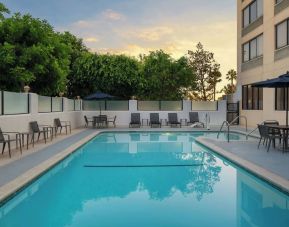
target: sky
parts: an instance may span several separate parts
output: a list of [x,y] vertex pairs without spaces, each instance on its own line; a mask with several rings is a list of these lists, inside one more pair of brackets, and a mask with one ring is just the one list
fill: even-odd
[[[201,42],[205,49],[214,53],[216,61],[221,64],[221,70],[224,79],[228,69],[236,69],[237,59],[237,43],[236,0],[0,0],[13,13],[15,12],[28,13],[35,17],[47,20],[57,31],[68,31],[82,39],[86,45],[91,51],[101,53],[121,53],[133,56],[137,56],[140,54],[145,54],[151,51],[162,49],[176,58],[187,54],[188,50],[194,50],[197,43]],[[225,81],[220,85],[224,85]]]

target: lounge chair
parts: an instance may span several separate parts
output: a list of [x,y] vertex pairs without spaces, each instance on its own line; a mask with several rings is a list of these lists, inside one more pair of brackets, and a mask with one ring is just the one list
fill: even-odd
[[55,121],[54,122],[56,127],[56,131],[55,133],[57,134],[59,127],[60,129],[60,135],[63,127],[64,129],[65,127],[66,133],[67,135],[68,129],[69,128],[71,134],[71,125],[70,121],[61,121],[59,120],[61,119],[57,118],[53,120]]
[[[1,127],[0,130],[0,143],[3,143],[2,154],[4,153],[5,147],[7,143],[8,145],[9,156],[11,159],[11,142],[16,142],[16,147],[18,147],[18,143],[19,141],[19,145],[21,153],[22,155],[22,149],[21,138],[20,133],[16,132],[2,132]],[[15,136],[15,140],[14,137],[12,140],[11,135],[12,134],[16,135]]]
[[37,141],[39,141],[40,135],[43,134],[44,139],[45,143],[46,143],[49,131],[51,135],[51,140],[52,138],[53,132],[52,128],[54,127],[47,125],[38,125],[37,121],[34,121],[30,122],[30,125],[32,136],[31,140],[34,147],[35,139],[35,134],[38,134],[38,138]]
[[177,126],[179,125],[181,129],[181,122],[178,121],[177,113],[168,113],[168,123],[172,128],[174,125]]
[[90,122],[92,124],[93,124],[93,120],[87,118],[89,117],[85,116],[84,115],[85,123],[85,127],[88,127]]
[[197,127],[199,126],[204,128],[205,126],[205,124],[204,123],[199,121],[199,117],[198,112],[189,112],[189,122],[187,122],[187,125],[195,125],[193,126]]
[[150,126],[153,127],[155,125],[160,128],[161,128],[161,123],[159,119],[159,114],[157,113],[150,113]]
[[114,118],[108,118],[107,123],[109,126],[109,123],[112,123],[115,129],[116,125],[116,120],[117,116],[112,117]]
[[129,127],[134,127],[132,126],[140,127],[141,125],[140,117],[140,113],[131,113],[131,121],[129,125]]

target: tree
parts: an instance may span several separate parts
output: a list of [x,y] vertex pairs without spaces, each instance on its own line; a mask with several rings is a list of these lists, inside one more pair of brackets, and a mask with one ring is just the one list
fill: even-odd
[[66,77],[69,71],[70,54],[70,48],[53,29],[47,22],[42,20],[33,18],[29,15],[23,15],[16,13],[11,17],[0,20],[0,89],[4,89],[12,91],[20,91],[24,85],[28,85],[31,87],[32,91],[44,95],[57,95],[60,91],[64,91],[66,86]]
[[175,60],[168,54],[161,50],[157,51],[153,51],[148,55],[141,56],[142,72],[145,83],[144,89],[139,96],[140,98],[150,100],[177,100],[183,98],[185,94],[185,89],[192,89],[195,85],[195,78],[194,74],[192,70],[188,65],[188,61],[185,57]]
[[232,94],[236,92],[236,87],[235,82],[237,78],[237,74],[235,70],[233,69],[231,69],[231,71],[230,69],[226,75],[226,79],[230,82],[221,90],[225,94],[227,95]]
[[216,94],[217,92],[216,87],[218,83],[222,81],[221,76],[222,78],[222,75],[219,69],[220,67],[220,65],[219,64],[215,64],[213,67],[213,69],[210,73],[209,75],[208,82],[210,86],[208,87],[211,87],[213,95],[213,99],[215,102],[216,98]]
[[84,97],[92,93],[97,91],[101,91],[119,97],[128,99],[132,96],[136,95],[141,88],[143,81],[140,72],[139,62],[134,58],[123,55],[114,55],[104,54],[100,55],[87,52],[82,54],[75,62],[72,69],[73,80],[71,79],[68,84],[69,84],[68,90],[70,90],[72,96],[80,95]]
[[221,76],[219,70],[219,64],[217,64],[214,58],[214,54],[208,51],[204,50],[202,43],[198,43],[195,51],[188,51],[189,63],[190,66],[196,75],[197,82],[196,88],[193,92],[194,99],[199,100],[208,101],[214,99],[216,91],[216,86],[220,81]]
[[6,13],[9,14],[10,13],[9,9],[6,8],[4,4],[0,2],[0,21],[4,19],[4,15],[2,14]]
[[233,69],[231,69],[231,71],[230,69],[226,75],[226,78],[229,82],[230,80],[231,85],[234,85],[234,81],[238,80],[237,79],[237,72]]

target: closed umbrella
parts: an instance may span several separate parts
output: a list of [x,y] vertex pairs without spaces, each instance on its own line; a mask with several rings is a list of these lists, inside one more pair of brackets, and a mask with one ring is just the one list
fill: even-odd
[[267,88],[284,88],[286,89],[285,92],[287,98],[287,102],[285,103],[286,117],[286,126],[288,126],[288,108],[289,110],[288,103],[288,98],[289,80],[289,70],[287,73],[276,78],[272,79],[270,79],[252,84],[252,87]]

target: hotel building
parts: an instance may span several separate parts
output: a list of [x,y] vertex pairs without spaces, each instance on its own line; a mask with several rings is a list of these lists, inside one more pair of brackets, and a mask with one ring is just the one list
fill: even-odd
[[237,0],[237,6],[238,14],[237,18],[238,24],[238,41],[237,39],[238,47],[237,69],[238,75],[238,88],[241,100],[240,115],[246,116],[248,120],[248,125],[253,127],[265,120],[278,120],[281,124],[285,124],[285,104],[289,99],[285,97],[285,89],[277,88],[252,88],[250,84],[260,81],[277,77],[289,71],[289,0]]

